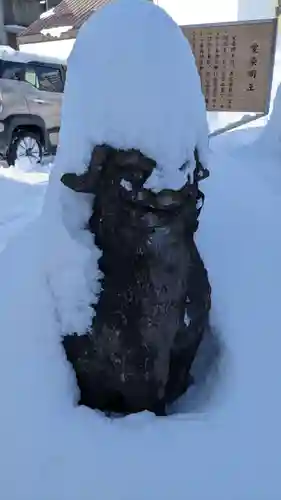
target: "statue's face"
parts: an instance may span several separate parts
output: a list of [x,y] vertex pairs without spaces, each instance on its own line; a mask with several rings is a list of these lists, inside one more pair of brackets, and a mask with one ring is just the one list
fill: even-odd
[[97,194],[100,189],[114,187],[119,190],[124,186],[128,191],[132,191],[136,194],[142,187],[156,166],[155,162],[147,158],[139,152],[135,150],[124,151],[122,150],[117,150],[106,145],[102,145],[94,148],[88,168],[86,173],[82,175],[70,174],[64,174],[61,179],[64,185],[77,192]]
[[[113,196],[118,197],[118,202],[129,202],[147,208],[148,210],[161,211],[172,211],[185,203],[187,199],[197,195],[197,183],[190,184],[188,179],[186,183],[179,191],[165,189],[157,193],[143,187],[148,178],[156,167],[156,163],[136,150],[118,150],[106,145],[101,145],[94,148],[87,172],[83,175],[69,174],[62,175],[62,182],[68,187],[77,192],[91,193],[100,196],[104,193],[105,198],[109,192]],[[195,155],[197,176],[199,180],[207,176],[206,172],[202,167],[199,162],[197,153]]]

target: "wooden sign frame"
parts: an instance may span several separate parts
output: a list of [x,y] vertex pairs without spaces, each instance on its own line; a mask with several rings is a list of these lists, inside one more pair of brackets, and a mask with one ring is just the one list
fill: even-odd
[[208,111],[219,111],[256,113],[257,117],[268,114],[269,110],[271,93],[276,44],[278,18],[251,21],[181,26],[182,31],[189,41],[195,57],[202,84],[202,89],[205,96]]

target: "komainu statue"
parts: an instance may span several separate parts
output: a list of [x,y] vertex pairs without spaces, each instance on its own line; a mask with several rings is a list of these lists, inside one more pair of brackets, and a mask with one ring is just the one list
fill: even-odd
[[145,156],[138,150],[118,150],[106,144],[94,147],[87,171],[83,175],[65,174],[61,177],[63,184],[78,193],[93,193],[92,215],[85,229],[93,234],[95,244],[101,251],[102,255],[99,261],[99,268],[102,274],[101,291],[97,302],[93,307],[92,328],[82,336],[74,332],[64,337],[63,343],[66,354],[75,371],[81,394],[80,403],[105,412],[126,414],[149,410],[158,415],[165,415],[167,406],[181,396],[193,382],[191,368],[208,323],[211,300],[211,291],[207,273],[194,241],[194,236],[198,226],[198,219],[204,200],[204,195],[199,189],[199,181],[209,175],[208,171],[201,166],[195,149],[196,166],[193,177],[178,191],[165,189],[157,193],[143,187],[146,181],[156,167],[155,161]]

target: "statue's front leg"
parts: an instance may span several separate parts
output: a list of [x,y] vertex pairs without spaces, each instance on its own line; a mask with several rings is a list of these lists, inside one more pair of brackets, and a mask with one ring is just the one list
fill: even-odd
[[194,383],[193,379],[190,373],[190,369],[192,362],[192,354],[194,350],[192,343],[192,333],[187,325],[183,325],[178,331],[175,338],[174,344],[171,351],[170,360],[170,365],[169,378],[166,387],[166,400],[168,404],[172,403],[187,391],[190,386]]
[[208,278],[208,275],[193,239],[189,241],[189,248],[191,264],[188,270],[186,296],[186,301],[184,305],[184,311],[185,317],[184,322],[176,334],[170,357],[170,365],[169,380],[166,387],[166,394],[167,402],[172,402],[186,392],[189,387],[195,383],[190,372],[199,348],[209,324],[209,312],[211,305],[211,289]]

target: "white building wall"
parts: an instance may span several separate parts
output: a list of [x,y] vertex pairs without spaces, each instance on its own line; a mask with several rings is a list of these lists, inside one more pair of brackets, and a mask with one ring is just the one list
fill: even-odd
[[166,10],[169,14],[178,24],[183,25],[183,24],[210,23],[234,21],[238,18],[238,0],[154,0],[154,3]]
[[249,20],[256,19],[269,18],[274,17],[275,13],[275,9],[278,4],[278,0],[239,0],[238,16],[239,20]]
[[20,45],[19,49],[25,52],[31,53],[35,53],[40,55],[56,57],[60,59],[66,60],[69,56],[74,44],[75,39],[68,40],[57,40],[45,42],[35,43]]
[[226,22],[236,20],[249,20],[274,17],[275,13],[275,9],[279,0],[190,0],[154,0],[154,3],[165,9],[178,24],[186,24],[215,22]]

